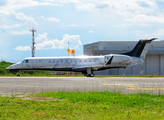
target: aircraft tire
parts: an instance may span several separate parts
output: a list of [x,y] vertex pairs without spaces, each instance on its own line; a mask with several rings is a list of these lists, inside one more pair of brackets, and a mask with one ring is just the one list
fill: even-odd
[[87,74],[87,77],[91,77],[91,74]]
[[91,77],[94,77],[94,74],[91,74]]

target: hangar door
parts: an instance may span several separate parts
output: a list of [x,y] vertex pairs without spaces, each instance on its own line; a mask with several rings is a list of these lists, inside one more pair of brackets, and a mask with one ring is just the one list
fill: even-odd
[[164,75],[164,55],[161,55],[161,75]]
[[146,60],[146,75],[159,75],[160,74],[160,70],[159,72],[160,69],[160,67],[159,64],[160,66],[159,59],[159,55],[147,55]]

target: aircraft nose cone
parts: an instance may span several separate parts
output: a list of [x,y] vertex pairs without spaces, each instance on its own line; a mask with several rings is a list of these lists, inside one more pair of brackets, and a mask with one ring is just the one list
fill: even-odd
[[8,70],[9,70],[13,67],[11,66],[10,66],[5,69]]
[[8,67],[5,69],[8,70],[10,68]]

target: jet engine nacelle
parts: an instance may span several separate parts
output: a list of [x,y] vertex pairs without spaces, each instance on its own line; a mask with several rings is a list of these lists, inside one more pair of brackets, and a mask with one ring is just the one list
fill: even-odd
[[105,63],[106,65],[118,63],[125,63],[129,61],[130,59],[130,57],[125,55],[111,55],[113,54],[104,56]]

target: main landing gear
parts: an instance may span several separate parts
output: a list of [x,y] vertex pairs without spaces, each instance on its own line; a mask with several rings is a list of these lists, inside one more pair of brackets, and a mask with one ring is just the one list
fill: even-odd
[[94,77],[94,74],[87,74],[87,77]]
[[91,68],[87,68],[87,77],[94,77],[94,76],[93,72]]

